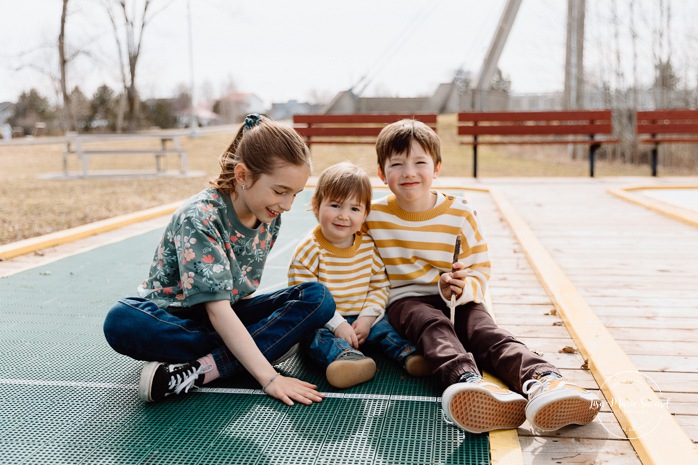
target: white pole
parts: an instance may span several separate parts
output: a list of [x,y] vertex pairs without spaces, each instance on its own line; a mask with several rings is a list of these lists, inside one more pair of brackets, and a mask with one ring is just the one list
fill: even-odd
[[189,137],[198,137],[199,133],[198,128],[198,123],[195,111],[194,100],[194,94],[195,90],[194,79],[193,50],[193,42],[192,25],[190,4],[190,0],[188,0],[187,3],[188,25],[188,38],[189,54],[190,76],[190,130]]

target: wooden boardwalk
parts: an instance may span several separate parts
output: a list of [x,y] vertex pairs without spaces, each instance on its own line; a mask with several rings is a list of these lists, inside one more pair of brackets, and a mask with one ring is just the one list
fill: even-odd
[[[601,365],[601,360],[587,362],[572,336],[580,329],[567,328],[541,278],[530,264],[522,244],[489,189],[495,190],[509,203],[571,283],[623,352],[663,402],[659,408],[669,412],[680,433],[694,443],[698,442],[698,339],[695,335],[698,324],[698,229],[611,195],[608,189],[628,186],[663,184],[698,184],[697,179],[636,178],[608,179],[470,179],[440,178],[437,185],[477,189],[464,191],[483,219],[490,244],[494,275],[490,286],[493,308],[497,322],[562,369],[563,374],[586,388],[601,392],[598,379],[587,367]],[[641,449],[646,443],[629,440],[612,411],[613,402],[607,399],[597,420],[584,427],[569,427],[556,432],[543,434],[533,432],[527,423],[518,428],[514,436],[519,444],[500,442],[500,434],[491,434],[493,463],[507,464],[606,463],[620,464],[663,463]],[[27,255],[0,263],[0,276],[89,247],[97,246],[101,240],[112,240],[163,225],[164,217],[96,237],[45,251],[43,257]],[[677,449],[668,443],[660,454],[669,463],[695,463],[696,450]],[[641,434],[660,435],[649,425],[641,425]]]
[[[500,189],[565,274],[635,367],[646,379],[686,435],[695,443],[698,439],[697,419],[698,367],[696,329],[698,311],[698,287],[694,284],[698,273],[698,229],[609,195],[608,188],[626,185],[667,184],[670,180],[643,179],[628,180],[528,180],[517,182],[491,181],[489,186]],[[621,434],[609,428],[610,435],[587,427],[569,431],[577,444],[588,443],[590,463],[607,458],[614,463],[631,463],[635,460],[625,447],[627,443],[616,440]],[[519,319],[512,331],[523,336],[539,330],[530,326],[532,322]],[[667,424],[644,425],[648,435],[658,435]],[[601,422],[605,427],[612,423],[607,414],[601,413]],[[679,463],[692,463],[688,457],[677,457]],[[592,460],[595,447],[602,446],[597,457]],[[642,408],[642,400],[638,399],[638,409]]]

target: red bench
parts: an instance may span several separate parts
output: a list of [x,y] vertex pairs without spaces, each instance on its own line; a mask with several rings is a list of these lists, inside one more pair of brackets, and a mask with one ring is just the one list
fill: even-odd
[[[458,136],[471,136],[470,140],[461,140],[460,144],[473,145],[473,176],[477,178],[477,150],[479,145],[526,144],[536,145],[547,144],[585,144],[589,146],[590,177],[594,177],[594,163],[595,153],[602,143],[614,143],[618,141],[610,138],[612,134],[612,114],[611,110],[589,111],[574,111],[520,112],[466,112],[458,113]],[[603,135],[603,139],[597,138]]]
[[404,119],[414,119],[423,122],[436,131],[437,127],[437,114],[396,114],[299,114],[293,116],[293,124],[296,131],[304,137],[309,146],[313,144],[374,144],[378,135],[385,125]]
[[636,133],[638,137],[638,143],[653,144],[651,155],[652,176],[657,176],[658,158],[658,148],[660,143],[698,143],[698,110],[654,110],[652,111],[638,111],[636,115]]

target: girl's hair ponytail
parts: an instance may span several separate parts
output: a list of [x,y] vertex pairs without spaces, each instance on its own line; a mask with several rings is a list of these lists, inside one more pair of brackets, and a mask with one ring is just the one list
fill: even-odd
[[248,169],[251,174],[253,184],[262,174],[269,174],[280,165],[285,163],[297,166],[307,166],[310,173],[312,166],[310,151],[301,136],[292,128],[273,121],[265,115],[249,113],[228,147],[219,158],[219,162],[221,170],[217,178],[209,182],[211,186],[226,194],[232,194],[235,190],[235,181],[234,168],[239,163],[243,163]]

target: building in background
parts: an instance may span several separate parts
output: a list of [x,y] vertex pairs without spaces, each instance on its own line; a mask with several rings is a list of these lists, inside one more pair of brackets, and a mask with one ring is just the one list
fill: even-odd
[[266,109],[264,101],[256,95],[252,93],[233,92],[219,99],[214,105],[212,110],[220,116],[220,123],[224,124],[241,122],[248,113],[264,113]]

